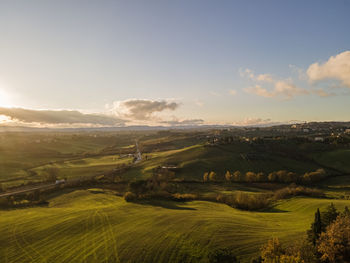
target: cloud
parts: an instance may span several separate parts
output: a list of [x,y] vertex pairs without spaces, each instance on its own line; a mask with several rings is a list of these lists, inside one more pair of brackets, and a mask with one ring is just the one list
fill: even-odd
[[266,82],[274,82],[274,81],[271,75],[269,74],[259,74],[256,78],[257,81]]
[[126,118],[134,120],[150,120],[154,117],[154,113],[158,113],[167,110],[173,111],[178,108],[180,104],[176,102],[172,102],[164,100],[157,100],[135,99],[129,99],[131,100],[120,101],[114,102],[114,109],[115,113],[123,118]]
[[309,94],[307,90],[296,87],[293,83],[290,83],[286,81],[276,81],[272,84],[274,85],[272,89],[269,89],[261,87],[261,85],[256,85],[253,87],[245,88],[244,91],[248,93],[268,98],[277,97],[282,97],[286,99],[290,99],[298,95]]
[[229,94],[233,96],[234,96],[238,93],[237,92],[236,90],[231,90],[233,89],[229,90]]
[[[280,97],[286,99],[291,99],[296,96],[301,95],[306,95],[310,93],[305,89],[297,87],[292,81],[291,79],[287,79],[283,80],[275,78],[270,74],[263,74],[255,75],[253,71],[247,68],[245,71],[240,70],[240,75],[247,78],[251,79],[255,82],[255,86],[246,88],[244,90],[245,92],[268,98]],[[266,85],[267,83],[267,87],[263,87],[262,85]]]
[[0,107],[0,115],[6,116],[10,121],[17,121],[25,123],[55,124],[90,124],[112,126],[119,125],[123,125],[125,121],[114,116],[110,116],[102,114],[85,114],[78,111],[62,110],[35,110],[19,108],[8,108]]
[[327,97],[334,96],[337,95],[333,92],[327,92],[322,89],[315,89],[314,88],[313,93],[321,97]]
[[243,126],[262,126],[267,125],[280,124],[277,122],[272,122],[272,120],[268,118],[269,119],[255,118],[246,118],[242,121],[240,121],[233,123],[234,125]]
[[175,120],[167,121],[163,121],[160,123],[167,124],[173,126],[187,126],[196,125],[200,125],[204,123],[204,120],[200,119],[189,119],[181,120],[173,119]]
[[272,92],[267,90],[268,89],[263,88],[259,85],[255,85],[254,87],[245,88],[244,91],[248,93],[253,94],[260,96],[269,98],[274,96]]
[[308,77],[309,81],[314,82],[329,79],[333,79],[338,80],[346,87],[350,88],[350,51],[345,51],[335,56],[331,56],[328,61],[322,64],[320,63],[315,63],[309,66],[306,73]]

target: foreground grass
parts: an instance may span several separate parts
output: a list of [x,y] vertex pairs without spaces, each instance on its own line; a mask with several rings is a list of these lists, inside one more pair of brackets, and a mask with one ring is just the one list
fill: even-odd
[[[49,207],[39,207],[4,211],[0,211],[0,262],[206,262],[208,251],[221,247],[227,247],[231,249],[245,261],[257,254],[261,245],[272,236],[276,236],[287,242],[291,242],[303,235],[313,219],[313,214],[317,207],[323,208],[329,204],[331,200],[323,199],[297,198],[281,202],[275,206],[275,212],[247,212],[234,209],[222,204],[199,201],[184,203],[177,203],[165,201],[151,201],[142,204],[128,203],[111,193],[96,189],[73,191],[51,199]],[[334,200],[335,205],[341,209],[350,202],[343,200]]]

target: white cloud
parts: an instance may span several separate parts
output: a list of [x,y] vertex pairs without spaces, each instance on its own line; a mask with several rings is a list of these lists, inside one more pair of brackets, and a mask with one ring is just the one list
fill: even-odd
[[272,82],[270,83],[274,82],[274,81],[271,75],[269,74],[259,74],[256,78],[257,81],[264,82]]
[[231,90],[233,89],[229,90],[229,94],[233,96],[234,96],[238,93],[237,92],[236,90]]
[[327,79],[333,79],[338,80],[344,85],[350,89],[350,51],[345,51],[335,56],[331,56],[328,61],[322,64],[320,63],[315,63],[309,66],[307,70],[307,74],[308,78],[311,82],[319,81]]
[[273,92],[266,90],[268,89],[263,88],[259,85],[255,85],[254,87],[245,88],[244,91],[248,93],[253,94],[260,96],[269,98],[274,96]]
[[[285,79],[280,79],[275,77],[270,74],[261,74],[255,75],[253,71],[249,69],[243,70],[239,70],[240,75],[251,80],[255,83],[254,86],[249,87],[244,89],[245,92],[268,98],[273,98],[277,97],[287,99],[291,99],[297,96],[311,94],[308,90],[296,86],[293,82],[291,78]],[[320,93],[313,93],[320,95]]]
[[161,121],[162,124],[165,124],[173,126],[193,126],[200,125],[204,123],[204,120],[200,119],[187,119],[179,120],[178,118],[174,117],[173,120],[167,121]]
[[248,117],[241,121],[236,121],[238,122],[233,123],[233,125],[244,126],[260,126],[269,125],[278,124],[278,122],[273,122],[271,119],[267,118],[269,119],[256,118]]
[[274,80],[273,85],[273,87],[269,89],[265,88],[260,85],[256,85],[253,87],[245,88],[244,91],[248,93],[268,98],[279,97],[286,99],[291,99],[296,96],[299,95],[305,95],[310,93],[307,90],[296,87],[294,84],[289,81]]

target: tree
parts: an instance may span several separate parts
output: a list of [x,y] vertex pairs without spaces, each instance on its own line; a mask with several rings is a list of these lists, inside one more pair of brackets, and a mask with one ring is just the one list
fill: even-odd
[[252,182],[256,181],[257,177],[255,173],[253,172],[247,172],[246,175],[246,181],[248,182]]
[[317,248],[318,252],[321,253],[321,260],[327,262],[333,263],[338,262],[350,262],[350,216],[339,216],[335,221],[328,226],[325,232],[321,234],[319,240]]
[[228,170],[225,175],[225,177],[226,181],[230,182],[232,179],[233,176]]
[[203,176],[203,181],[206,182],[209,180],[209,173],[207,172],[205,172]]
[[59,171],[57,167],[49,167],[45,169],[46,179],[49,182],[54,182],[58,179],[57,178]]
[[270,174],[269,172],[268,179],[270,182],[275,182],[277,178],[276,172],[271,172]]
[[339,213],[335,207],[333,203],[331,203],[326,209],[326,211],[322,212],[321,215],[321,220],[323,225],[323,229],[324,229],[329,225],[336,219],[339,214]]
[[270,263],[278,262],[282,254],[283,256],[284,251],[280,243],[278,238],[272,238],[274,239],[270,239],[261,249],[261,256],[263,260],[263,262]]
[[212,181],[216,181],[217,178],[216,177],[217,174],[215,172],[211,171],[209,174],[209,180]]
[[258,172],[256,176],[257,176],[257,180],[258,182],[262,182],[266,181],[267,178],[263,172]]
[[342,216],[350,216],[350,211],[346,205],[342,214]]
[[208,255],[210,263],[237,263],[239,262],[236,257],[232,252],[232,251],[227,248],[223,248],[225,249],[219,249],[212,252]]
[[279,182],[286,182],[284,181],[288,180],[287,178],[288,172],[285,170],[280,170],[276,172],[276,175]]
[[241,172],[239,171],[235,171],[233,174],[234,181],[236,182],[240,182],[241,180]]
[[298,261],[289,261],[292,262],[315,263],[318,262],[316,254],[316,250],[315,246],[306,239],[296,240],[292,245],[286,248],[286,254],[291,256],[291,255],[295,256],[300,260]]
[[311,229],[307,232],[309,240],[309,241],[313,243],[313,245],[316,245],[316,241],[317,241],[322,231],[322,226],[321,215],[319,209],[317,209],[316,213],[315,211],[315,216],[314,221],[311,225]]
[[298,177],[296,173],[292,172],[288,172],[285,178],[284,177],[284,182],[289,183],[296,182],[298,181]]

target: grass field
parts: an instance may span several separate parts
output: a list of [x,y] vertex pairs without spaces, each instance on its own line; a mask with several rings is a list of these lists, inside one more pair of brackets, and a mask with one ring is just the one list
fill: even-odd
[[344,172],[349,173],[350,173],[350,150],[348,149],[342,149],[338,150],[320,153],[314,155],[316,160],[329,166]]
[[[108,159],[112,155],[118,155],[126,147],[134,143],[135,136],[131,134],[114,134],[104,133],[93,134],[85,133],[75,134],[65,133],[61,134],[51,133],[35,134],[9,133],[0,134],[0,181],[4,186],[9,187],[42,180],[41,176],[33,176],[27,171],[32,170],[39,170],[46,166],[54,163],[58,166],[71,166],[71,170],[62,170],[63,176],[68,177],[90,175],[95,172],[98,173],[113,169],[115,167],[113,162]],[[85,157],[87,155],[99,156],[93,160]],[[103,162],[105,167],[101,170]],[[80,158],[80,166],[78,163]],[[77,160],[75,162],[69,160]]]
[[[97,189],[89,190],[78,190],[50,199],[49,207],[38,207],[13,210],[1,211],[0,222],[0,256],[1,262],[167,262],[207,262],[207,255],[210,250],[222,247],[227,247],[231,249],[245,262],[252,256],[257,254],[261,245],[269,238],[275,236],[286,242],[290,242],[303,236],[313,219],[313,215],[317,207],[324,208],[332,201],[325,199],[297,198],[279,202],[275,208],[275,212],[252,212],[240,211],[222,204],[200,201],[184,203],[176,203],[168,201],[149,201],[143,204],[127,203],[121,198],[116,196],[112,193]],[[350,201],[340,200],[332,200],[339,209],[349,205]]]
[[176,164],[179,169],[176,175],[182,179],[193,180],[202,180],[204,172],[213,171],[217,172],[222,180],[227,169],[232,172],[238,170],[244,173],[249,171],[258,172],[263,172],[268,173],[273,171],[284,170],[292,171],[302,174],[308,171],[312,171],[321,167],[309,161],[297,160],[271,152],[261,152],[253,161],[245,157],[256,150],[252,146],[245,144],[238,144],[219,146],[211,146],[200,144],[174,150],[158,152],[147,154],[149,160],[144,160],[124,175],[128,179],[140,176],[146,177],[152,174],[152,169],[160,165],[172,164]]
[[[44,180],[40,173],[45,167],[54,166],[60,169],[60,177],[70,178],[100,174],[112,169],[119,164],[119,160],[115,162],[109,159],[120,154],[135,153],[135,140],[139,139],[139,146],[144,156],[148,157],[131,169],[124,175],[124,179],[143,178],[152,175],[152,169],[160,165],[175,164],[179,167],[176,177],[188,180],[201,180],[204,172],[211,171],[216,171],[221,179],[227,170],[232,172],[238,170],[244,173],[250,171],[267,173],[279,170],[287,170],[301,174],[321,168],[333,168],[343,173],[350,172],[349,161],[349,149],[339,149],[332,145],[305,143],[300,145],[286,141],[277,142],[269,141],[262,144],[253,144],[236,141],[230,144],[209,146],[205,144],[206,140],[198,137],[196,133],[154,132],[152,133],[99,133],[57,134],[53,133],[33,134],[0,134],[0,181],[5,187],[9,187]],[[38,172],[39,176],[33,176],[29,170]],[[96,156],[90,159],[86,156]]]

